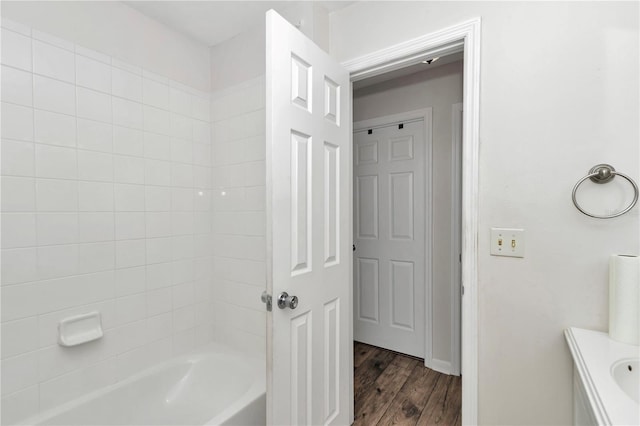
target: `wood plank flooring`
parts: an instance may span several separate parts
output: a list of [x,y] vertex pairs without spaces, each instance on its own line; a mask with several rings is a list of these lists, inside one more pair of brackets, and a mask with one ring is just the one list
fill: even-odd
[[354,425],[361,426],[403,425],[436,425],[457,426],[461,424],[461,377],[442,374],[424,367],[423,361],[413,357],[354,341],[354,376],[355,418]]

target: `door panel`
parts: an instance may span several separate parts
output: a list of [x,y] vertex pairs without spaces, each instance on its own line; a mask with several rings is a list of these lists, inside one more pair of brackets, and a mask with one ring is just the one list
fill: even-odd
[[354,339],[359,341],[424,358],[425,343],[425,170],[425,129],[423,121],[412,121],[401,126],[378,127],[354,133],[354,177],[355,235],[354,276],[355,294]]
[[[267,424],[282,425],[349,424],[351,360],[350,322],[353,306],[350,296],[352,230],[350,226],[350,181],[348,177],[352,154],[350,143],[349,76],[336,62],[276,13],[270,10],[267,14],[267,245],[268,260],[267,291],[274,297],[273,310],[267,314]],[[298,306],[279,309],[277,302],[278,296],[284,292],[298,297]]]

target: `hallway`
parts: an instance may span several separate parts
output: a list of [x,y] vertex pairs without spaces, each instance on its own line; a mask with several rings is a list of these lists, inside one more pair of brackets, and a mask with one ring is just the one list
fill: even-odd
[[354,371],[355,425],[369,426],[378,425],[461,425],[461,377],[445,375],[424,367],[423,360],[354,341]]

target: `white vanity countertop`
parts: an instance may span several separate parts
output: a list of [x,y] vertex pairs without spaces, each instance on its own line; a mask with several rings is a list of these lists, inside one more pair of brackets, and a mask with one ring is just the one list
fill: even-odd
[[621,360],[636,359],[640,357],[640,346],[631,345],[612,340],[607,333],[575,328],[568,328],[564,333],[574,360],[574,364],[583,383],[592,408],[599,424],[608,425],[640,425],[640,405],[623,392],[614,380],[611,371],[615,363]]

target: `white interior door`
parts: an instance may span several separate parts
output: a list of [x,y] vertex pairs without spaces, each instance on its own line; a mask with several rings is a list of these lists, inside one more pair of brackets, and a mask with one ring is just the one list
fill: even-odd
[[425,356],[425,120],[360,130],[354,132],[354,238],[356,249],[354,256],[354,339],[366,343],[422,358]]
[[[266,73],[267,99],[267,213],[268,270],[267,291],[273,295],[273,311],[268,313],[267,340],[267,420],[270,425],[293,425],[349,424],[350,388],[352,369],[350,326],[352,311],[350,295],[351,236],[350,221],[350,187],[349,168],[351,161],[350,130],[350,84],[348,72],[273,10],[267,13]],[[284,292],[299,299],[297,307],[280,309],[277,304],[278,296]]]

